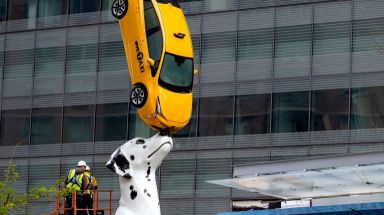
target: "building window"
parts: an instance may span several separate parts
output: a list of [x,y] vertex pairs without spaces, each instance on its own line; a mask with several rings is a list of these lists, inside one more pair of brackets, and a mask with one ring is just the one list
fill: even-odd
[[201,60],[203,64],[211,63],[230,62],[235,61],[236,32],[221,32],[219,33],[210,33],[202,35],[202,58]]
[[185,158],[183,159],[173,160],[164,160],[161,166],[160,174],[161,180],[161,184],[160,188],[162,193],[165,193],[175,195],[179,195],[186,196],[184,195],[192,196],[194,188],[194,175],[195,159]]
[[35,18],[36,16],[36,0],[9,0],[8,3],[8,20],[17,20],[22,19]]
[[207,136],[228,135],[233,135],[233,96],[226,96],[224,97],[204,97],[200,98],[199,121],[199,136]]
[[100,0],[70,0],[69,12],[70,14],[83,13],[99,11],[100,5]]
[[306,91],[302,91],[300,92],[291,92],[277,93],[273,94],[273,114],[272,129],[273,133],[294,132],[301,132],[308,131],[308,110],[309,106],[308,101],[309,93]]
[[82,106],[74,106],[64,107],[64,114],[63,137],[63,143],[89,142],[93,142],[94,119],[94,105],[84,105]]
[[350,30],[351,26],[350,22],[338,22],[336,23],[322,23],[314,25],[314,47],[313,54],[316,55],[332,54],[339,53],[350,53]]
[[127,72],[127,65],[126,61],[124,48],[123,43],[119,41],[120,42],[112,42],[100,43],[99,46],[99,71],[103,73],[109,73],[107,74],[116,73]]
[[115,104],[100,104],[96,106],[96,126],[95,137],[96,141],[109,141],[122,140],[126,140],[127,127],[128,109],[128,103],[117,103]]
[[97,69],[98,49],[98,37],[99,35],[98,30],[98,26],[90,26],[81,28],[77,27],[68,29],[68,36],[67,59],[67,70],[68,74],[81,74],[88,73],[95,74]]
[[7,0],[0,0],[0,22],[3,21],[7,20],[6,19],[7,5]]
[[379,128],[384,128],[384,87],[370,87],[368,88],[358,88],[352,89],[351,100],[351,129],[356,129]]
[[242,95],[236,97],[236,110],[235,133],[236,135],[251,134],[256,134],[269,133],[270,118],[270,114],[271,94],[262,94],[258,95]]
[[38,17],[45,17],[52,16],[65,15],[67,14],[68,0],[39,0],[38,11]]
[[158,131],[156,131],[152,129],[145,123],[143,121],[139,116],[136,108],[131,105],[130,104],[129,115],[129,129],[128,127],[129,135],[129,139],[131,139],[137,137],[142,137],[147,138],[152,136]]
[[335,130],[339,130],[348,129],[349,98],[349,89],[333,89],[331,90],[320,90],[312,92],[311,118],[311,131]]
[[253,59],[268,59],[272,58],[272,53],[273,33],[273,29],[268,28],[266,29],[255,29],[243,31],[239,31],[238,52],[238,61]]
[[22,109],[20,110],[6,110],[2,111],[1,120],[1,130],[0,145],[4,146],[27,145],[29,144],[30,126],[30,109]]
[[44,144],[61,143],[61,137],[62,115],[62,108],[39,108],[37,109],[33,109],[32,112],[31,143],[32,145],[37,144]]

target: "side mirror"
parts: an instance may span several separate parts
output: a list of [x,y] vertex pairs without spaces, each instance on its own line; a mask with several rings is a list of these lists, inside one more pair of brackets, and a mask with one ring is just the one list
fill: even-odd
[[147,61],[151,68],[153,68],[155,64],[154,60],[152,58],[148,58]]
[[194,69],[194,75],[197,75],[198,74],[198,70],[196,69]]

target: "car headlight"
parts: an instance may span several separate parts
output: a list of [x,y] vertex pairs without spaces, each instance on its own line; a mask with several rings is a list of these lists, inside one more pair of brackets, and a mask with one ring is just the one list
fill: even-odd
[[156,103],[156,110],[157,114],[162,115],[161,106],[160,105],[159,98],[158,96]]

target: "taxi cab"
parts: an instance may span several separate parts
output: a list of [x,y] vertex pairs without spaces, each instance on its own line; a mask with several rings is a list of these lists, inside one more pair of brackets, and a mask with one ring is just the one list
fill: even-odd
[[130,93],[130,101],[132,105],[138,108],[138,112],[142,120],[151,127],[160,131],[167,131],[173,133],[184,127],[190,120],[192,109],[192,94],[193,76],[196,72],[194,69],[192,42],[186,19],[180,6],[177,0],[115,0],[112,5],[111,11],[113,16],[118,19],[123,40],[125,51],[130,73],[132,87]]

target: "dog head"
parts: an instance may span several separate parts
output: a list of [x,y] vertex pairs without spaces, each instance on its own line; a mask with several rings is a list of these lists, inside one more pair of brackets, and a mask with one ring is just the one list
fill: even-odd
[[150,138],[146,139],[138,137],[128,141],[116,150],[111,156],[109,160],[106,165],[110,170],[126,178],[132,178],[136,172],[140,172],[145,171],[148,176],[151,172],[151,170],[155,171],[162,161],[168,154],[171,150],[173,146],[173,142],[171,137],[157,134]]

